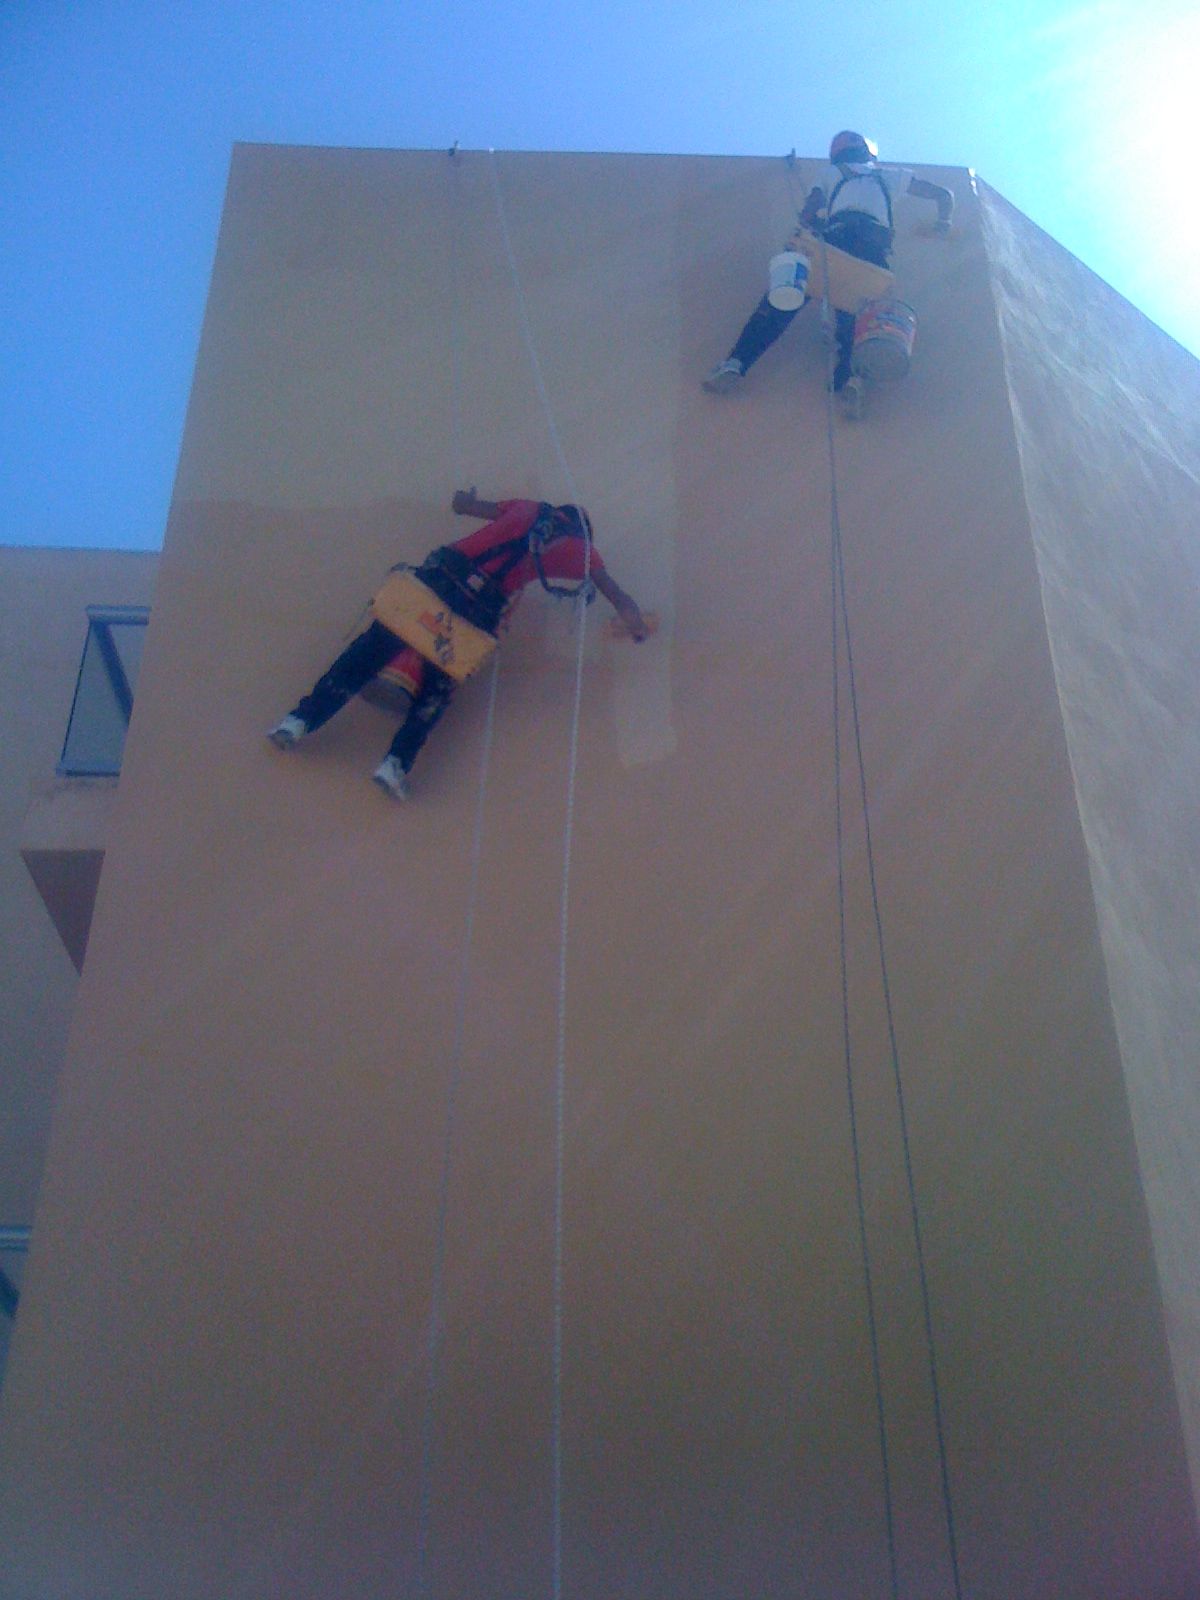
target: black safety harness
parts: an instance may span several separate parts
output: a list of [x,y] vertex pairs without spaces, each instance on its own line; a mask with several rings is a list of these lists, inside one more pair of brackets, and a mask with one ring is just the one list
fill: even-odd
[[[847,184],[856,181],[875,181],[883,196],[887,217],[887,230],[889,251],[894,233],[894,216],[891,194],[881,174],[877,170],[867,173],[843,175],[835,185],[829,197],[826,208],[826,233],[839,226],[839,218],[833,214],[834,201]],[[841,215],[849,221],[849,215],[867,217],[881,227],[876,218],[871,218],[868,213],[855,212],[849,207]]]
[[528,532],[494,547],[475,560],[452,546],[436,548],[415,571],[415,575],[459,616],[486,632],[495,634],[509,599],[502,589],[502,582],[526,556],[532,556],[541,586],[552,595],[574,597],[584,586],[568,587],[549,584],[542,561],[542,551],[556,537],[570,535],[556,525],[554,507],[542,502]]

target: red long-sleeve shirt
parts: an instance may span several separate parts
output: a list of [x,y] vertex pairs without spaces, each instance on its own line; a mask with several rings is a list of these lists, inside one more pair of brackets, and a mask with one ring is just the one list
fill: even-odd
[[[523,536],[532,526],[540,509],[539,502],[528,500],[499,501],[500,514],[482,528],[453,543],[453,548],[463,553],[486,572],[490,565],[499,565],[500,558],[489,564],[488,554],[499,546]],[[592,576],[605,570],[604,563],[593,543],[588,558],[587,541],[579,535],[563,534],[552,539],[543,550],[541,560],[547,578],[581,582],[589,571]],[[532,555],[526,555],[499,581],[504,594],[510,597],[539,577]]]
[[[540,508],[540,502],[528,500],[499,501],[500,514],[480,529],[453,543],[452,547],[465,555],[484,571],[499,565],[506,558],[497,555],[489,562],[489,553],[527,533],[535,521]],[[548,579],[578,582],[605,570],[604,562],[593,544],[589,555],[587,542],[582,536],[564,533],[552,539],[544,548],[541,555],[542,569]],[[419,652],[407,645],[386,665],[381,675],[416,695],[422,686],[426,664]],[[499,580],[502,591],[510,600],[539,576],[533,557],[527,554]]]

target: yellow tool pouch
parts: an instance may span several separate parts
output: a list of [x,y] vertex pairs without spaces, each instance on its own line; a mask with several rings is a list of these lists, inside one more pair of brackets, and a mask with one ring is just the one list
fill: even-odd
[[474,673],[489,657],[498,644],[495,636],[475,626],[459,615],[411,571],[396,571],[389,575],[371,602],[371,614],[423,657],[456,681],[461,682]]

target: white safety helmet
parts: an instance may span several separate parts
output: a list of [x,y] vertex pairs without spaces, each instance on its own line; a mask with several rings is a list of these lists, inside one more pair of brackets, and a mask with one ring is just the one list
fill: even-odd
[[829,158],[832,165],[854,165],[865,164],[878,159],[878,145],[873,141],[855,130],[842,130],[833,137],[830,147]]

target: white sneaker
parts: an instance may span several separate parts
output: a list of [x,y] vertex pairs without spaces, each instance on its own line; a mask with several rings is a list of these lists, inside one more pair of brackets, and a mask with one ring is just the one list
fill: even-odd
[[841,391],[841,398],[845,416],[850,420],[860,420],[864,415],[866,396],[864,379],[857,374],[848,379]]
[[703,387],[709,392],[717,394],[725,393],[734,388],[744,375],[744,368],[741,361],[731,357],[719,364],[703,381]]
[[278,749],[285,750],[290,748],[308,733],[308,728],[304,721],[294,714],[287,714],[268,732],[267,737]]
[[396,756],[388,755],[381,763],[372,775],[373,781],[396,800],[401,801],[408,798],[410,792],[407,774]]

